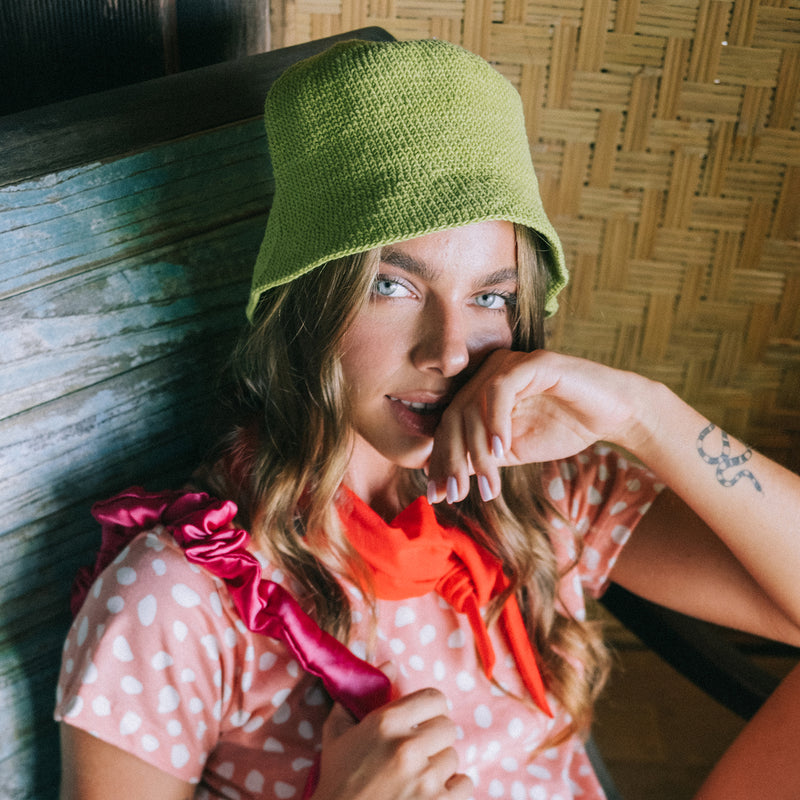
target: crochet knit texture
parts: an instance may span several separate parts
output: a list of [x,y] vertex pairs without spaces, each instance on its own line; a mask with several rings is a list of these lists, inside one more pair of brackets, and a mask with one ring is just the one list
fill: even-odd
[[265,122],[276,184],[275,197],[255,269],[247,312],[250,319],[261,294],[270,287],[286,283],[333,259],[434,232],[488,220],[505,220],[525,225],[542,235],[549,271],[546,310],[551,315],[557,308],[556,295],[568,280],[560,242],[542,207],[525,128],[521,97],[509,82],[480,57],[440,39],[398,42],[345,41],[288,69],[273,86],[266,99]]

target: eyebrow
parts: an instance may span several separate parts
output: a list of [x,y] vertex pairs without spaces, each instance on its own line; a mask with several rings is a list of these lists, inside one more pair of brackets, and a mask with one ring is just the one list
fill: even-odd
[[[388,247],[381,250],[380,261],[389,265],[397,267],[428,282],[436,278],[436,272],[427,264],[400,250]],[[475,288],[484,288],[496,286],[511,282],[516,283],[518,279],[518,271],[516,267],[502,268],[480,277],[475,282]]]

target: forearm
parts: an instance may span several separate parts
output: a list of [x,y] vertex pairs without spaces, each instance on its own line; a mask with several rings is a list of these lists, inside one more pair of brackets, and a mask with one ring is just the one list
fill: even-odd
[[663,386],[641,378],[633,378],[632,390],[636,398],[634,419],[616,443],[632,452],[662,478],[714,531],[762,588],[796,626],[800,627],[800,592],[796,591],[800,554],[800,478],[724,433]]

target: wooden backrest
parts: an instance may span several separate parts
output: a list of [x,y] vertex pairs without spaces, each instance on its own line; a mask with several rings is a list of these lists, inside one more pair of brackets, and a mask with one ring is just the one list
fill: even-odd
[[[68,593],[76,568],[90,561],[100,534],[89,513],[90,503],[133,483],[160,489],[182,479],[197,459],[218,368],[242,323],[250,275],[273,191],[261,116],[267,87],[288,64],[327,47],[335,39],[326,39],[0,118],[0,509],[0,798],[55,798],[59,772],[57,729],[51,718],[61,646],[69,623]],[[373,27],[334,38],[387,39],[386,32]]]

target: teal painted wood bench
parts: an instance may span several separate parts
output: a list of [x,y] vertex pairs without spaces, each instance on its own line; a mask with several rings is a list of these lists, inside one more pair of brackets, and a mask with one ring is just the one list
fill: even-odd
[[[0,118],[0,544],[0,797],[9,800],[56,798],[59,772],[57,727],[51,717],[61,647],[69,622],[68,591],[77,568],[90,560],[98,544],[98,530],[89,514],[90,503],[134,482],[158,489],[182,481],[201,452],[218,368],[242,323],[250,271],[260,242],[273,188],[261,116],[266,88],[289,63],[330,45],[327,39]],[[381,29],[367,29],[340,37],[389,38]]]

